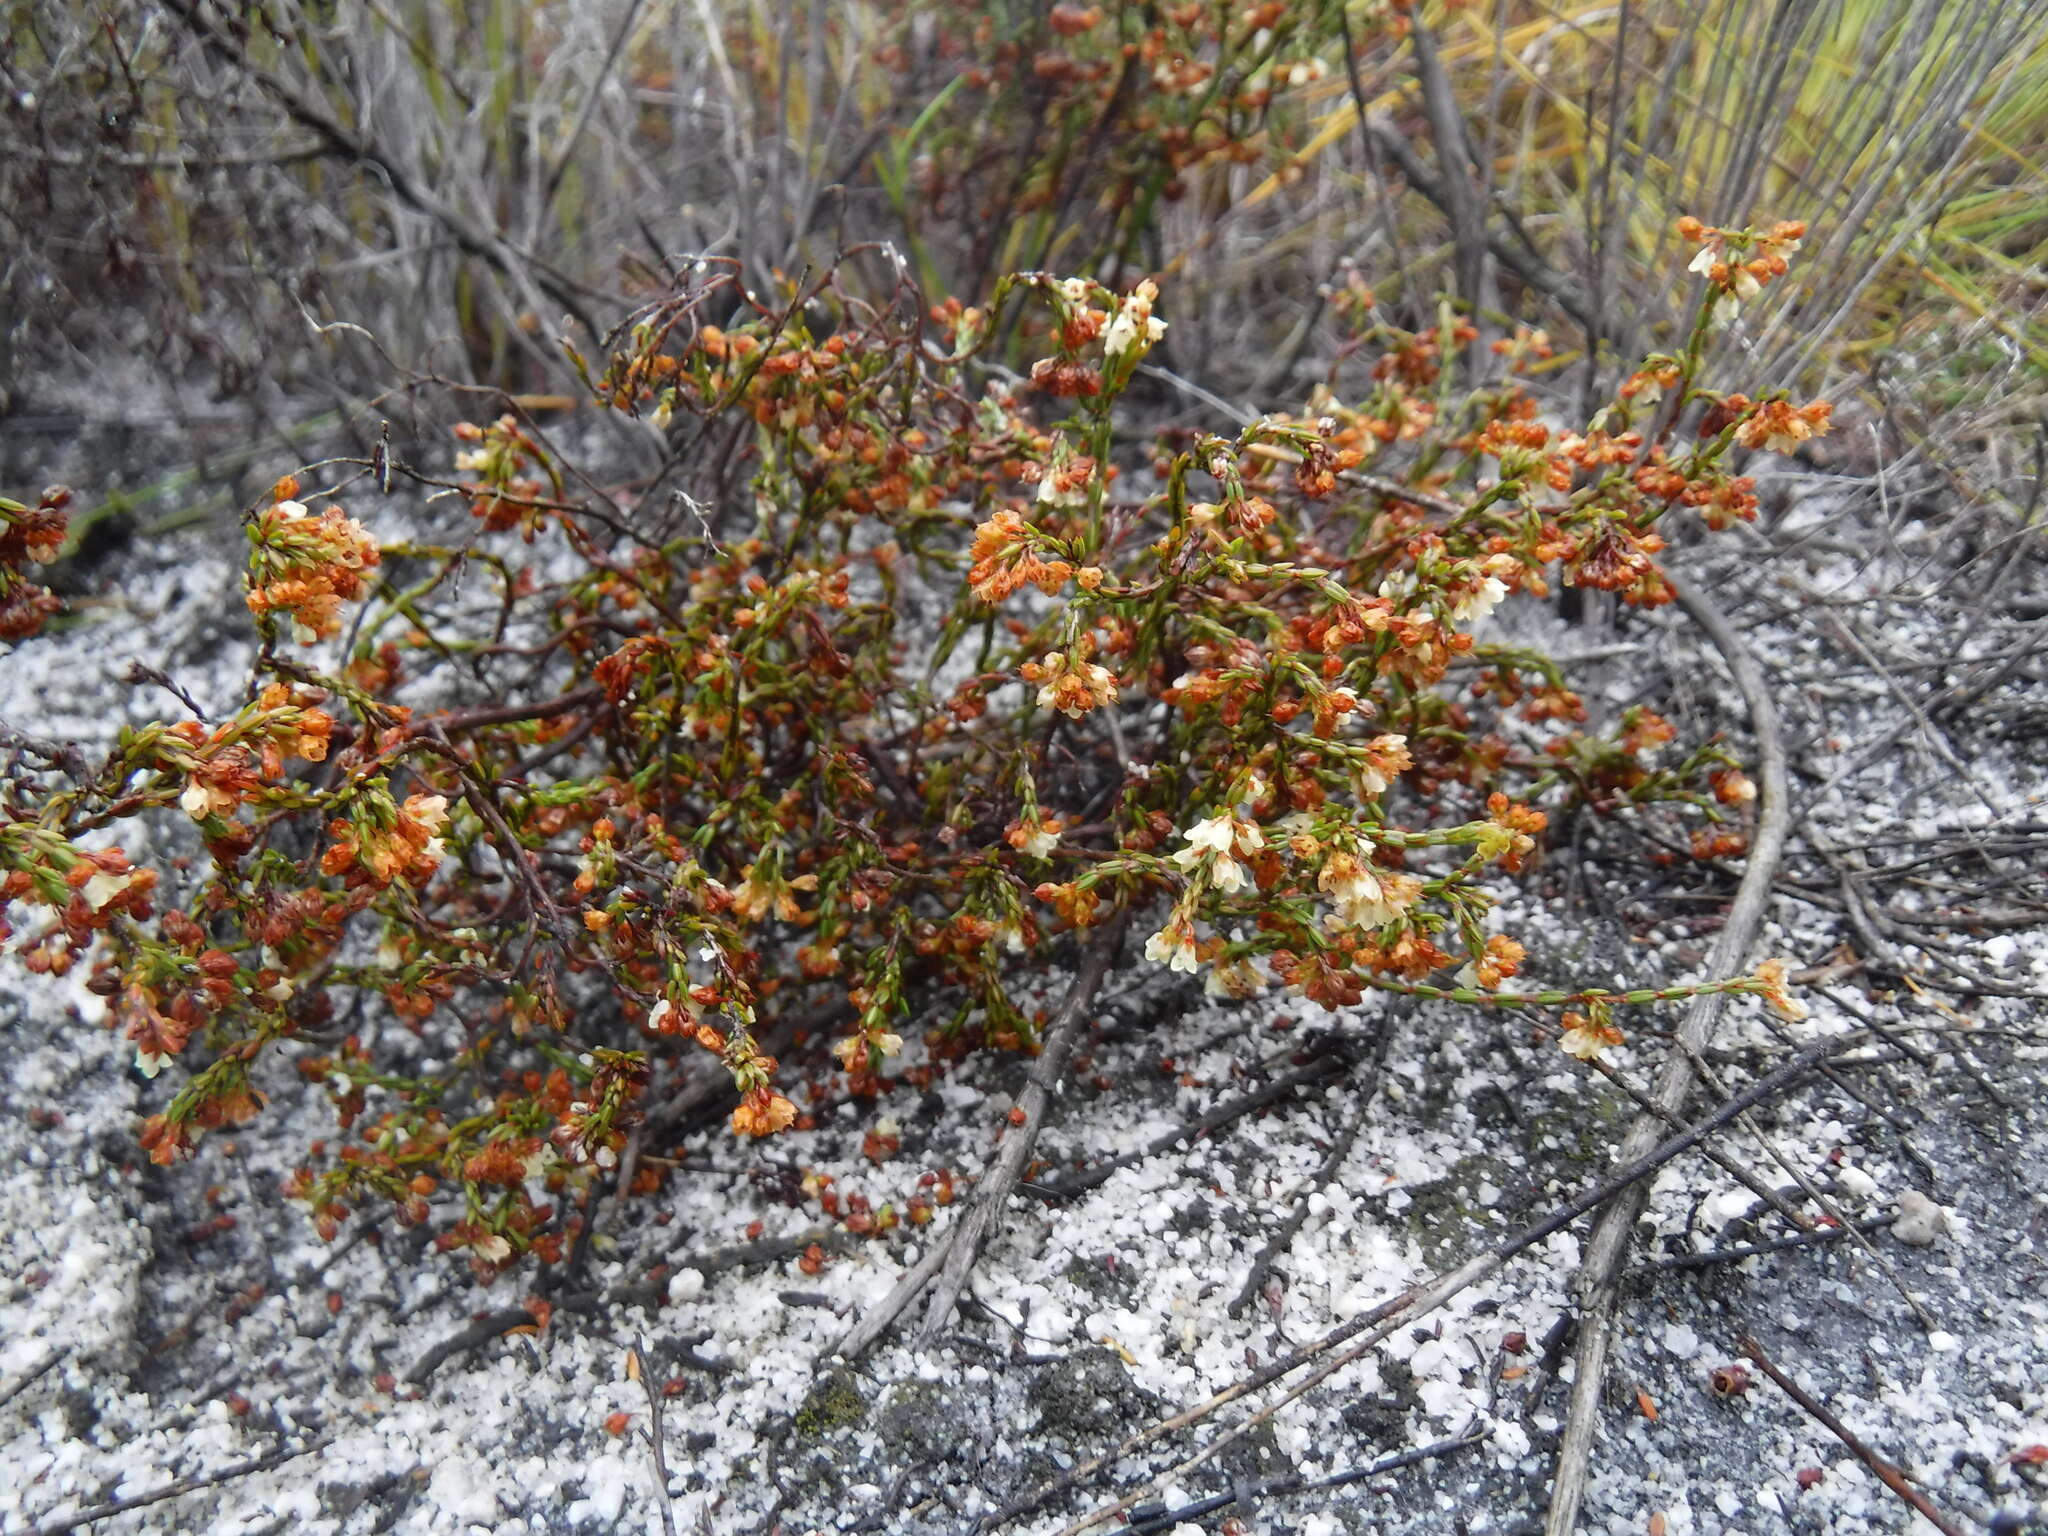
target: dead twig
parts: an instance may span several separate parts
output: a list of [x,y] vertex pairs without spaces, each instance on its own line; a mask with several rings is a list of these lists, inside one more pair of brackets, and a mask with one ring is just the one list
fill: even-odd
[[1491,323],[1483,318],[1488,310],[1498,310],[1497,298],[1489,292],[1484,194],[1474,177],[1466,143],[1463,114],[1440,60],[1431,31],[1418,16],[1412,24],[1411,45],[1426,115],[1437,153],[1439,205],[1451,225],[1458,295],[1483,325]]
[[[1502,232],[1487,228],[1481,230],[1487,253],[1518,276],[1526,286],[1545,295],[1583,328],[1592,330],[1594,314],[1591,298],[1572,281],[1536,254],[1532,247],[1521,246]],[[1452,193],[1430,169],[1389,117],[1361,110],[1364,127],[1376,146],[1386,151],[1410,186],[1450,219],[1454,219]]]
[[[1770,1207],[1798,1230],[1811,1230],[1813,1222],[1752,1170],[1729,1154],[1713,1146],[1704,1146],[1701,1150],[1704,1156],[1742,1183],[1766,1205]],[[1611,1065],[1596,1059],[1588,1064],[1611,1084],[1619,1089],[1635,1103],[1641,1112],[1653,1115],[1668,1126],[1682,1123],[1676,1114],[1666,1111],[1659,1101],[1631,1082]]]
[[[1851,1226],[1821,1227],[1761,1243],[1670,1256],[1636,1265],[1633,1273],[1640,1274],[1655,1271],[1673,1271],[1709,1268],[1723,1264],[1738,1263],[1749,1258],[1829,1243],[1848,1236]],[[1869,1233],[1891,1225],[1896,1218],[1886,1216],[1866,1219],[1853,1224],[1854,1229]]]
[[740,1269],[779,1261],[802,1253],[815,1244],[830,1253],[842,1252],[857,1240],[843,1228],[816,1226],[790,1236],[731,1245],[677,1262],[674,1269],[693,1269],[708,1278],[729,1269]]
[[[817,1246],[831,1253],[843,1252],[857,1240],[842,1228],[816,1226],[792,1235],[727,1246],[674,1263],[674,1270],[691,1269],[708,1278],[723,1271],[779,1262]],[[408,1373],[408,1381],[423,1383],[447,1360],[535,1322],[534,1314],[526,1307],[509,1307],[475,1317],[464,1329],[428,1349]],[[666,1301],[666,1280],[642,1282],[605,1290],[583,1290],[550,1299],[553,1311],[570,1313],[609,1311],[637,1305],[655,1310]],[[697,1368],[717,1374],[732,1369],[726,1362],[684,1352],[679,1358]]]
[[1301,1493],[1320,1492],[1361,1482],[1442,1457],[1482,1442],[1489,1437],[1485,1426],[1476,1422],[1452,1437],[1380,1458],[1366,1466],[1312,1479],[1295,1474],[1237,1486],[1230,1492],[1219,1494],[1171,1510],[1162,1505],[1133,1509],[1127,1530],[1130,1536],[1158,1536],[1240,1503],[1249,1507],[1262,1500]]
[[[1190,1468],[1216,1455],[1285,1406],[1379,1345],[1394,1329],[1429,1313],[1627,1188],[1647,1178],[1746,1111],[1806,1079],[1820,1062],[1870,1042],[1871,1034],[1860,1030],[1813,1043],[1709,1114],[1530,1225],[1451,1271],[1420,1281],[1291,1354],[1275,1360],[1195,1406],[1134,1433],[1106,1452],[1068,1470],[986,1518],[980,1529],[991,1530],[1033,1510],[1155,1440],[1206,1419],[1225,1406],[1258,1391],[1353,1340],[1359,1341],[1310,1375],[1281,1398],[1213,1440],[1195,1456],[1148,1485],[1153,1493]],[[1097,1510],[1060,1534],[1072,1536],[1127,1509],[1147,1495],[1144,1490]]]
[[[1758,824],[1743,878],[1707,962],[1709,975],[1726,976],[1741,968],[1770,898],[1790,824],[1786,759],[1779,713],[1766,677],[1738,633],[1711,600],[1674,581],[1677,600],[1724,658],[1744,699],[1756,738],[1760,787]],[[1632,1185],[1601,1213],[1589,1237],[1577,1281],[1580,1321],[1575,1353],[1575,1375],[1546,1524],[1546,1536],[1571,1536],[1589,1475],[1594,1431],[1619,1296],[1620,1269],[1633,1228],[1647,1200],[1647,1186]],[[1695,1083],[1693,1061],[1705,1045],[1721,1012],[1723,993],[1697,996],[1675,1033],[1679,1048],[1668,1057],[1654,1094],[1657,1113],[1640,1113],[1625,1136],[1619,1156],[1626,1162],[1641,1154],[1659,1133],[1662,1113],[1678,1114]]]
[[0,721],[0,748],[25,753],[39,758],[53,766],[60,767],[74,780],[81,783],[89,781],[93,774],[83,754],[75,744],[51,742],[16,730]]
[[4,1406],[46,1375],[69,1356],[69,1348],[60,1348],[53,1351],[38,1364],[4,1387],[0,1387],[0,1408]]
[[1538,1360],[1531,1372],[1525,1387],[1521,1417],[1525,1423],[1530,1421],[1541,1404],[1550,1382],[1560,1371],[1573,1329],[1574,1317],[1568,1308],[1556,1315],[1542,1342]]
[[977,1254],[1023,1174],[1052,1097],[1076,1045],[1082,1023],[1119,950],[1128,916],[1124,913],[1093,945],[1057,1014],[1045,1029],[1042,1049],[1030,1081],[1018,1101],[999,1154],[961,1217],[850,1333],[837,1351],[850,1360],[870,1346],[921,1296],[930,1294],[920,1341],[927,1344],[949,1320]]
[[1737,1340],[1737,1351],[1752,1362],[1808,1414],[1830,1431],[1879,1478],[1945,1536],[1963,1536],[1962,1529],[1939,1512],[1919,1489],[1914,1488],[1898,1467],[1881,1457],[1855,1435],[1844,1423],[1775,1364],[1753,1336],[1745,1334]]
[[1289,1248],[1309,1214],[1309,1196],[1325,1190],[1351,1152],[1363,1123],[1367,1109],[1376,1093],[1381,1069],[1393,1032],[1382,1014],[1367,1077],[1348,1095],[1353,1109],[1344,1127],[1332,1140],[1323,1160],[1311,1178],[1293,1192],[1291,1213],[1260,1249],[1236,1295],[1226,1307],[1227,1316],[1238,1317],[1260,1292],[1275,1263]]
[[646,1435],[655,1472],[657,1508],[659,1512],[664,1536],[676,1536],[668,1470],[666,1466],[664,1446],[664,1397],[647,1372],[644,1340],[636,1337],[635,1346],[627,1355],[628,1378],[640,1381],[649,1401],[650,1423]]
[[29,1536],[57,1536],[125,1513],[264,1472],[322,1450],[332,1439],[332,1435],[322,1435],[308,1444],[295,1448],[281,1449],[209,1474],[185,1478],[152,1492],[110,1501],[90,1507],[75,1515],[32,1527]]
[[1070,1198],[1102,1184],[1118,1171],[1164,1153],[1184,1142],[1191,1146],[1238,1119],[1286,1099],[1304,1086],[1312,1086],[1342,1072],[1343,1058],[1334,1054],[1318,1054],[1313,1059],[1258,1089],[1219,1104],[1187,1124],[1175,1126],[1143,1145],[1057,1179],[1045,1180],[1019,1185],[1027,1192],[1049,1200]]
[[[526,1306],[498,1309],[475,1318],[464,1329],[428,1348],[407,1374],[406,1380],[416,1385],[426,1382],[446,1361],[520,1329],[538,1332],[541,1325],[539,1314]],[[549,1304],[551,1312],[608,1312],[632,1306],[657,1309],[667,1297],[665,1280],[575,1293],[555,1299]],[[725,1363],[694,1356],[691,1362],[706,1370],[723,1371],[732,1369]]]
[[[1744,1116],[1738,1123],[1762,1146],[1766,1153],[1829,1218],[1851,1235],[1872,1263],[1894,1286],[1924,1330],[1931,1333],[1939,1326],[1934,1316],[1908,1287],[1896,1269],[1849,1219],[1846,1214],[1789,1159],[1749,1116]],[[1701,1080],[1717,1091],[1723,1091],[1711,1066],[1681,1040],[1678,1045]]]
[[545,294],[594,336],[602,334],[573,286],[528,253],[518,251],[496,232],[482,227],[433,196],[385,148],[341,123],[321,104],[289,82],[255,65],[232,30],[216,24],[204,11],[202,0],[172,0],[172,8],[206,47],[272,99],[287,116],[320,138],[338,158],[374,169],[396,199],[440,226],[460,249],[489,265],[530,300]]

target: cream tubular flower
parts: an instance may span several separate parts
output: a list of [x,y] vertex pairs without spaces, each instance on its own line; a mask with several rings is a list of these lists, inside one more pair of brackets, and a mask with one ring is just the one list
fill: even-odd
[[1158,296],[1157,285],[1148,279],[1139,283],[1130,295],[1123,300],[1105,335],[1104,344],[1105,358],[1112,363],[1135,349],[1140,355],[1163,337],[1167,323],[1153,316],[1152,307]]
[[1580,1060],[1590,1061],[1598,1059],[1606,1047],[1622,1044],[1624,1039],[1621,1032],[1602,1019],[1569,1013],[1566,1017],[1567,1026],[1559,1037],[1560,1047],[1568,1054]]
[[1379,928],[1398,919],[1421,895],[1421,881],[1402,872],[1379,870],[1360,857],[1338,849],[1329,855],[1319,876],[1318,885],[1338,907],[1334,917],[1341,926],[1362,929]]
[[1183,832],[1189,846],[1175,853],[1172,861],[1191,874],[1206,870],[1216,888],[1230,894],[1242,888],[1249,877],[1233,855],[1250,853],[1264,847],[1263,833],[1257,825],[1224,812],[1195,823]]
[[1804,1021],[1809,1015],[1809,1009],[1790,994],[1789,985],[1789,965],[1784,959],[1768,959],[1758,965],[1755,975],[1756,980],[1763,985],[1760,995],[1773,1012],[1790,1022]]
[[1145,958],[1154,963],[1165,964],[1173,971],[1192,974],[1198,969],[1199,960],[1192,924],[1176,911],[1164,928],[1147,940]]

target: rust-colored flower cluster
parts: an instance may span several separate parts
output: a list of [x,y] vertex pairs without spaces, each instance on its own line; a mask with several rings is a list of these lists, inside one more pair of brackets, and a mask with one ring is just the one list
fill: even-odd
[[[1540,1038],[1588,1060],[1620,1040],[1616,1014],[1718,988],[1797,1010],[1784,969],[1641,994],[1529,987],[1561,963],[1501,921],[1505,884],[1536,865],[1558,814],[1649,818],[1708,858],[1741,852],[1757,791],[1722,747],[1685,748],[1671,723],[1641,706],[1602,719],[1559,664],[1503,635],[1502,610],[1567,583],[1661,603],[1667,516],[1723,525],[1754,512],[1753,487],[1725,462],[1741,448],[1787,449],[1825,430],[1826,407],[1713,392],[1701,379],[1715,287],[1685,351],[1645,358],[1589,422],[1548,420],[1523,380],[1550,342],[1518,332],[1490,356],[1464,320],[1401,332],[1366,295],[1343,306],[1361,355],[1296,414],[1133,443],[1124,392],[1169,325],[1169,292],[1033,273],[1001,280],[984,304],[855,301],[841,273],[772,282],[711,260],[630,318],[588,380],[604,408],[662,429],[673,453],[650,481],[586,496],[517,419],[461,429],[460,484],[486,531],[520,528],[536,555],[405,547],[427,570],[401,593],[377,585],[378,547],[336,506],[313,512],[287,479],[250,523],[249,605],[265,637],[334,638],[354,601],[360,630],[326,672],[266,642],[234,713],[133,728],[97,768],[0,778],[0,885],[32,965],[84,964],[158,1087],[146,1145],[167,1162],[263,1107],[261,1063],[286,1055],[338,1125],[291,1180],[322,1233],[381,1203],[487,1277],[570,1252],[607,1190],[647,1194],[690,1162],[666,1107],[721,1095],[697,1123],[746,1139],[806,1133],[844,1101],[874,1103],[865,1154],[879,1166],[901,1153],[891,1096],[932,1087],[978,1048],[1033,1051],[1045,1018],[1030,984],[1089,928],[1128,918],[1143,956],[1230,1002],[1280,990],[1340,1008],[1381,989],[1541,1014]],[[1268,92],[1300,61],[1232,20],[1169,6],[1133,56],[1145,93],[1212,121],[1179,82],[1215,56],[1173,41],[1224,26]],[[1064,6],[1053,86],[1065,102],[1101,92],[1108,14]],[[1704,231],[1710,285],[1774,280],[1795,234]],[[857,1232],[931,1219],[939,1186],[876,1205],[820,1184],[799,1193]],[[138,869],[112,837],[119,821],[155,817],[182,835],[193,857]],[[8,535],[28,559],[56,535],[15,510]],[[426,498],[452,487],[406,466],[365,461]]]
[[89,849],[77,845],[60,833],[31,821],[0,822],[0,944],[15,936],[7,914],[10,902],[42,907],[55,916],[51,925],[23,938],[24,960],[32,970],[62,975],[97,937],[123,917],[147,922],[154,914],[153,898],[159,875],[155,870],[135,866],[120,845]]
[[47,488],[33,506],[0,496],[0,641],[20,641],[35,634],[60,605],[51,591],[21,574],[24,563],[50,563],[59,557],[68,534],[68,507],[73,494],[63,485]]
[[448,800],[440,794],[413,793],[397,804],[380,784],[365,785],[348,805],[348,814],[328,822],[329,844],[318,863],[322,874],[388,885],[398,880],[417,885],[431,877],[443,858],[440,834],[447,823]]
[[969,576],[970,589],[981,601],[996,605],[1027,584],[1036,586],[1047,596],[1055,596],[1075,572],[1067,560],[1042,558],[1037,547],[1043,538],[1016,509],[999,508],[976,528],[971,551],[973,563]]
[[489,531],[519,528],[526,543],[534,541],[549,512],[541,500],[549,487],[529,471],[538,465],[553,473],[548,457],[515,417],[509,413],[484,426],[465,421],[454,425],[453,435],[466,446],[455,454],[454,470],[464,478],[462,488],[470,497],[470,513]]
[[1706,225],[1690,215],[1678,220],[1678,234],[1698,247],[1688,269],[1705,277],[1714,296],[1712,313],[1716,324],[1726,324],[1734,318],[1741,304],[1757,296],[1764,286],[1787,273],[1790,257],[1799,250],[1808,228],[1802,221],[1780,221],[1761,233],[1748,230],[1730,230]]
[[296,498],[300,488],[295,479],[287,479],[274,488],[272,505],[257,513],[250,529],[251,551],[247,605],[259,619],[281,614],[289,621],[291,634],[300,644],[310,645],[338,634],[343,603],[363,595],[367,574],[380,564],[379,548],[362,527],[333,504],[316,514]]

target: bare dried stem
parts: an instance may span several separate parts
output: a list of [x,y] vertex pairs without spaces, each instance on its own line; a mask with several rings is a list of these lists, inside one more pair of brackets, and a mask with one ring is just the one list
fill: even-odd
[[1015,1107],[1023,1116],[1007,1128],[1001,1150],[961,1217],[842,1342],[838,1352],[850,1360],[869,1347],[921,1296],[930,1293],[919,1343],[927,1346],[950,1318],[977,1254],[1023,1174],[1052,1097],[1079,1038],[1080,1027],[1121,946],[1128,914],[1120,914],[1093,944],[1060,1009],[1045,1031],[1042,1050],[1030,1081]]
[[[1712,602],[1690,587],[1673,582],[1679,603],[1725,659],[1748,708],[1757,744],[1760,787],[1758,824],[1743,878],[1707,963],[1710,975],[1728,975],[1740,968],[1764,916],[1790,824],[1787,772],[1780,718],[1769,683],[1737,631]],[[1589,1237],[1577,1281],[1581,1317],[1575,1356],[1575,1377],[1546,1526],[1547,1536],[1567,1536],[1575,1528],[1588,1477],[1601,1387],[1619,1299],[1619,1278],[1630,1235],[1647,1199],[1647,1186],[1631,1185],[1602,1212]],[[1618,1153],[1625,1161],[1639,1155],[1657,1136],[1663,1115],[1679,1113],[1696,1080],[1690,1057],[1703,1049],[1721,1012],[1721,994],[1703,994],[1695,999],[1676,1033],[1680,1046],[1667,1060],[1650,1110],[1637,1116]]]
[[1912,1486],[1900,1469],[1867,1446],[1836,1416],[1775,1364],[1752,1335],[1743,1335],[1737,1342],[1738,1351],[1751,1361],[1806,1412],[1830,1431],[1879,1478],[1945,1536],[1964,1536],[1960,1528],[1939,1512],[1922,1492]]
[[1371,1351],[1399,1326],[1425,1315],[1497,1271],[1511,1260],[1652,1174],[1734,1120],[1741,1113],[1805,1080],[1824,1061],[1871,1041],[1871,1032],[1861,1030],[1814,1042],[1724,1104],[1550,1213],[1457,1268],[1410,1286],[1368,1312],[1350,1320],[1292,1354],[1272,1362],[1193,1407],[1130,1435],[1109,1451],[1078,1465],[987,1518],[982,1529],[994,1529],[1035,1509],[1153,1441],[1204,1420],[1231,1403],[1256,1392],[1355,1339],[1355,1343],[1273,1403],[1216,1438],[1193,1457],[1123,1499],[1098,1509],[1060,1533],[1075,1536],[1143,1500],[1189,1469],[1214,1457],[1287,1404]]

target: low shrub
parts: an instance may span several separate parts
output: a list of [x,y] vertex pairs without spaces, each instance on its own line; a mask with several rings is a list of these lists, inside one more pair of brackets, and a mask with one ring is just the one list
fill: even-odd
[[[1749,781],[1718,745],[1669,750],[1673,727],[1643,706],[1596,725],[1554,660],[1473,634],[1496,604],[1571,584],[1652,606],[1673,595],[1657,557],[1676,518],[1720,529],[1755,512],[1733,448],[1783,448],[1826,429],[1828,407],[1718,392],[1698,376],[1709,336],[1797,250],[1799,225],[1727,233],[1686,221],[1700,294],[1687,348],[1647,358],[1581,430],[1546,422],[1524,378],[1548,344],[1525,330],[1485,348],[1448,307],[1431,331],[1400,331],[1354,286],[1343,303],[1370,389],[1250,423],[1238,435],[1140,434],[1132,378],[1165,326],[1156,291],[1027,273],[1002,280],[984,306],[862,296],[851,272],[866,256],[767,297],[709,261],[576,364],[598,403],[661,434],[659,470],[622,490],[515,413],[462,427],[447,475],[379,454],[289,476],[247,518],[247,604],[260,645],[234,712],[128,728],[102,760],[14,736],[19,768],[0,783],[0,881],[27,965],[54,974],[82,966],[148,1076],[174,1069],[141,1139],[161,1164],[261,1112],[275,1055],[329,1094],[340,1125],[287,1181],[330,1237],[349,1211],[386,1202],[488,1278],[525,1258],[562,1259],[596,1187],[657,1190],[674,1167],[640,1139],[702,1055],[731,1075],[734,1134],[776,1135],[825,1098],[922,1083],[971,1048],[1034,1049],[1034,988],[1079,931],[1140,919],[1143,955],[1234,999],[1278,986],[1336,1008],[1377,990],[1529,1012],[1576,1056],[1619,1040],[1618,1011],[1721,989],[1794,1010],[1780,966],[1689,987],[1517,990],[1525,946],[1497,927],[1498,882],[1537,859],[1550,816],[1573,807],[1685,818],[1700,854],[1739,854]],[[49,554],[61,496],[0,505],[8,612],[40,608],[19,567]],[[378,539],[366,500],[405,489],[468,503],[467,537]],[[864,1231],[929,1218],[934,1189],[900,1212],[853,1212]],[[928,1045],[922,1065],[892,1067],[911,1029]],[[795,1072],[770,1058],[774,1037],[804,1052]]]

